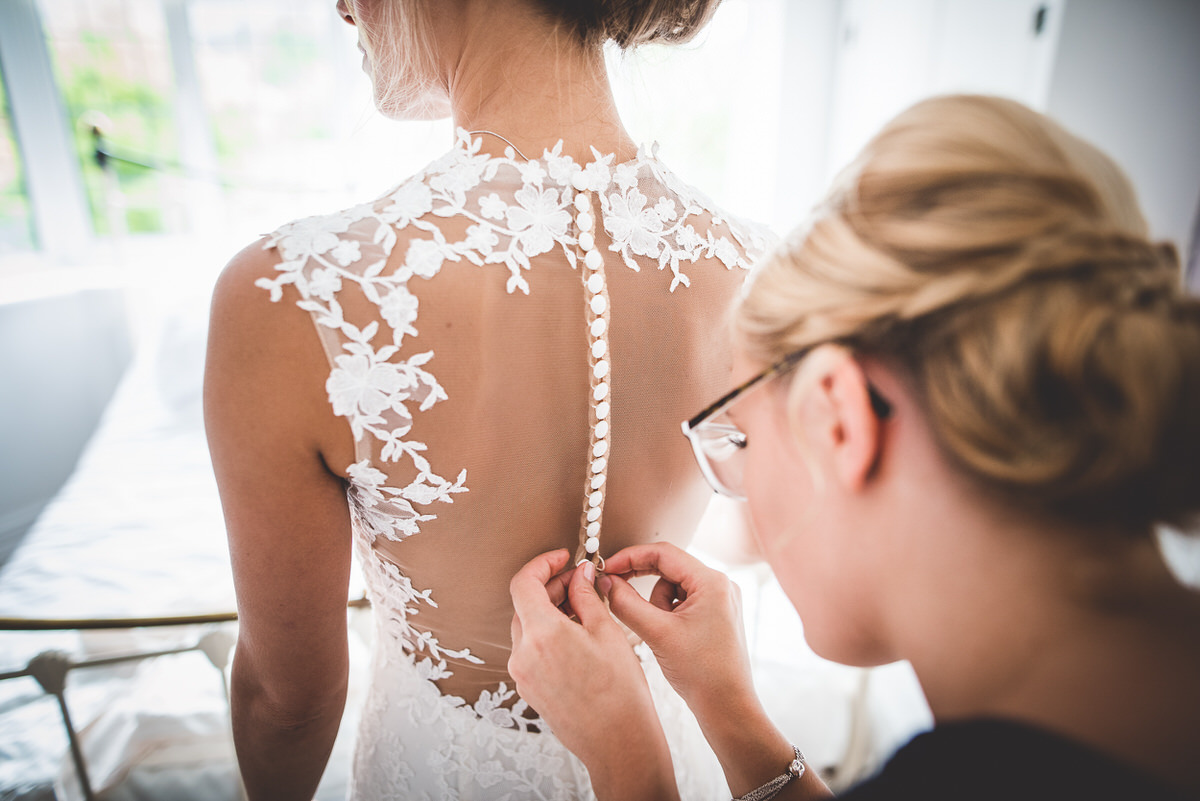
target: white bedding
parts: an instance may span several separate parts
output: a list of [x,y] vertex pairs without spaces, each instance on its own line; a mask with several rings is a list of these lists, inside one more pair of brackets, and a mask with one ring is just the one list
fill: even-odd
[[[147,617],[233,611],[235,603],[221,512],[203,433],[200,403],[208,291],[202,285],[174,299],[150,330],[70,480],[51,503],[0,573],[0,616],[50,618]],[[156,798],[221,800],[239,797],[221,672],[201,653],[193,652],[110,667],[73,670],[67,682],[67,703],[82,741],[93,789],[110,799]],[[57,705],[29,677],[0,682],[0,799],[41,798],[53,782],[60,798],[80,798]],[[22,669],[34,655],[53,648],[67,652],[75,660],[192,645],[211,627],[78,632],[0,632],[0,672]],[[343,798],[354,721],[347,721],[318,798]],[[355,640],[354,662],[365,662],[364,646]]]

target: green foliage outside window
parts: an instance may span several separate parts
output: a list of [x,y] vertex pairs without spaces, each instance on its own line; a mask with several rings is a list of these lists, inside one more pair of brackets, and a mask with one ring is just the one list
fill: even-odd
[[[98,113],[109,122],[104,132],[109,149],[136,160],[156,164],[174,164],[177,159],[178,145],[171,104],[165,94],[148,81],[129,76],[121,67],[117,46],[137,46],[136,42],[114,43],[109,37],[86,31],[81,34],[84,57],[68,62],[51,46],[57,57],[60,86],[83,169],[83,175],[95,230],[101,234],[110,233],[106,209],[106,179],[94,157],[94,142],[88,122]],[[163,212],[163,176],[156,171],[117,162],[112,163],[126,208],[125,223],[130,233],[160,232],[166,228]]]

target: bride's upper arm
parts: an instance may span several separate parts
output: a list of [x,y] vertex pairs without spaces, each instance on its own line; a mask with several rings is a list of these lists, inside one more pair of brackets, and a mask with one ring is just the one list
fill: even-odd
[[350,522],[343,480],[326,466],[353,452],[345,422],[333,417],[323,389],[329,369],[309,316],[287,294],[275,304],[255,280],[274,275],[278,255],[255,243],[234,257],[218,280],[213,299],[205,379],[205,424],[225,517],[241,621],[238,651],[242,676],[249,675],[284,712],[302,709],[309,699],[319,701],[345,679],[346,604],[351,545]]

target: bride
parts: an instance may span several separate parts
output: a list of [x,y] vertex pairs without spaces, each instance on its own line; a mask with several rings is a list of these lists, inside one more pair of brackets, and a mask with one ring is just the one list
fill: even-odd
[[[351,792],[354,798],[589,798],[587,772],[516,694],[506,666],[511,647],[509,581],[520,566],[544,551],[565,547],[602,568],[605,555],[642,541],[686,544],[710,495],[676,423],[730,381],[730,348],[720,320],[763,242],[759,230],[730,218],[676,177],[650,149],[635,147],[619,120],[605,72],[602,45],[685,41],[706,24],[719,0],[339,0],[337,11],[356,29],[378,108],[396,119],[452,116],[459,132],[448,153],[383,196],[342,212],[291,222],[233,257],[214,295],[205,395],[206,424],[226,518],[241,621],[232,682],[233,726],[241,770],[250,798],[311,799],[337,732],[348,686],[346,600],[352,552],[363,569],[376,622],[375,653],[356,749]],[[719,797],[726,792],[717,762],[647,653],[644,685],[665,723],[661,752],[671,759],[686,797]]]

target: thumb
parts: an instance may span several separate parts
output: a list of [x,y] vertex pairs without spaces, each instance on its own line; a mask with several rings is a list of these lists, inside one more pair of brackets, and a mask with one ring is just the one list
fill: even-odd
[[643,598],[641,594],[624,579],[619,576],[614,575],[609,577],[611,581],[607,595],[611,612],[654,650],[664,625],[669,625],[670,612],[663,611]]
[[568,595],[571,607],[580,622],[587,628],[611,619],[606,606],[594,588],[595,566],[589,561],[583,561],[575,570],[568,589]]

